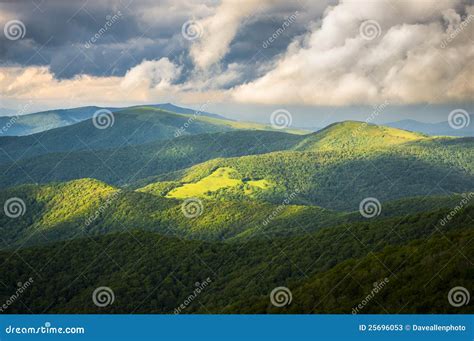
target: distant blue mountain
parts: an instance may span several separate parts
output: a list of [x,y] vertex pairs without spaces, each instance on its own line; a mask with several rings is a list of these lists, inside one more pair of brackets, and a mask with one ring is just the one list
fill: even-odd
[[[52,110],[28,114],[19,116],[15,116],[15,110],[10,111],[7,116],[0,116],[0,136],[20,136],[29,135],[57,128],[71,125],[91,118],[97,110],[106,109],[113,111],[121,111],[132,107],[115,108],[107,107],[88,106],[76,108]],[[148,106],[175,113],[181,114],[192,115],[198,112],[199,116],[204,116],[228,120],[227,118],[216,114],[177,106],[170,103],[149,105]]]
[[470,136],[474,136],[474,115],[470,115],[470,123],[467,127],[460,129],[455,129],[451,127],[447,121],[443,122],[435,123],[426,123],[408,119],[384,124],[391,127],[407,130],[415,132],[420,132],[428,135],[457,136],[467,137]]
[[100,107],[92,106],[76,108],[52,110],[29,114],[19,116],[15,116],[15,111],[11,112],[10,116],[4,116],[0,117],[0,136],[17,136],[28,135],[44,131],[77,123],[90,118]]

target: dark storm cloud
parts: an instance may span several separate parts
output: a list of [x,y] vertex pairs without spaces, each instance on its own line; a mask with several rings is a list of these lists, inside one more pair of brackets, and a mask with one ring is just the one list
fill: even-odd
[[[179,80],[183,82],[192,70],[193,64],[187,53],[192,42],[183,39],[181,32],[182,24],[189,19],[202,17],[208,14],[218,2],[212,1],[208,4],[190,1],[119,1],[76,1],[38,0],[34,1],[6,2],[0,3],[0,12],[9,19],[19,19],[25,24],[26,32],[24,39],[12,41],[1,35],[0,59],[1,65],[35,65],[48,66],[57,79],[71,78],[80,74],[86,74],[98,76],[123,76],[129,69],[145,60],[156,60],[165,57],[184,68]],[[261,43],[278,29],[287,16],[296,11],[294,6],[278,7],[278,13],[259,15],[247,18],[233,40],[228,53],[222,61],[223,68],[232,63],[244,64],[246,67],[242,74],[241,79],[248,81],[260,75],[258,70],[261,65],[285,50],[294,35],[303,33],[304,25],[300,22],[294,23],[287,32],[264,50]],[[93,44],[89,44],[110,18],[115,16],[119,17]]]
[[[238,30],[229,47],[229,52],[222,58],[222,63],[223,67],[238,63],[239,67],[240,77],[222,87],[228,89],[243,82],[251,81],[261,76],[268,71],[268,67],[285,52],[288,46],[295,37],[302,35],[307,31],[307,20],[296,20],[301,16],[301,7],[300,12],[293,6],[287,6],[284,8],[278,8],[278,12],[265,12],[245,20]],[[286,26],[284,32],[279,34],[277,38],[270,43],[266,41],[280,29],[290,16],[295,16],[296,19]]]
[[285,33],[278,37],[273,43],[266,47],[263,46],[265,40],[272,36],[281,26],[285,19],[277,20],[270,18],[262,18],[262,20],[254,22],[248,25],[242,26],[230,46],[230,53],[226,56],[225,60],[230,63],[236,62],[239,63],[245,63],[246,60],[261,51],[266,57],[270,59],[276,55],[286,50],[287,47],[296,34],[300,34],[304,32],[304,29],[297,27],[297,25],[288,28]]
[[[158,59],[165,57],[175,60],[187,47],[180,33],[183,18],[175,21],[149,18],[144,18],[143,14],[146,10],[147,2],[140,2],[112,1],[91,2],[83,1],[37,1],[0,3],[0,11],[8,13],[8,19],[19,19],[25,24],[26,32],[24,39],[12,41],[1,35],[0,59],[3,65],[17,64],[24,65],[48,65],[57,78],[69,78],[82,73],[94,75],[123,75],[131,67],[146,59]],[[112,18],[116,18],[111,26],[92,44],[88,44]],[[154,8],[157,16],[164,15],[165,7],[161,10]]]

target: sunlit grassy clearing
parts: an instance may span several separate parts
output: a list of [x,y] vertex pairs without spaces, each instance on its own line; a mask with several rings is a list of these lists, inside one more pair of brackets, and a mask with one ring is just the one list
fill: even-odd
[[245,187],[244,190],[246,195],[253,194],[254,188],[265,189],[270,187],[271,183],[264,179],[258,180],[250,180],[248,181],[242,180],[240,174],[235,170],[229,167],[220,167],[208,176],[195,183],[190,183],[174,189],[169,192],[165,197],[182,199],[192,197],[204,197],[208,194],[222,189],[230,188]]

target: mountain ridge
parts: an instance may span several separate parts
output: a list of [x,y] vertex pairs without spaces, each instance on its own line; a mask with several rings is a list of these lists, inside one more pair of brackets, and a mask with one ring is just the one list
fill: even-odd
[[422,122],[415,120],[411,119],[407,119],[393,122],[390,122],[383,124],[392,127],[422,133],[433,136],[449,136],[470,137],[474,137],[474,115],[470,113],[469,118],[471,123],[465,127],[459,129],[455,129],[451,127],[448,121],[444,121],[435,123],[430,123]]
[[85,120],[91,119],[95,113],[101,110],[111,111],[117,113],[121,111],[148,106],[152,108],[159,109],[173,113],[188,115],[206,116],[219,119],[230,120],[220,115],[202,111],[177,106],[171,103],[140,105],[125,107],[114,107],[86,106],[64,109],[53,109],[19,115],[14,114],[15,110],[12,110],[10,115],[6,115],[0,116],[0,127],[4,127],[0,131],[0,137],[5,136],[25,136],[50,130],[55,128],[66,127]]

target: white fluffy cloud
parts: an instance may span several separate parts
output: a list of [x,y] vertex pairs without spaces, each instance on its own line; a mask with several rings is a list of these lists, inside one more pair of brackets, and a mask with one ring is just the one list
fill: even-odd
[[[111,105],[128,104],[158,101],[169,101],[173,99],[182,102],[201,102],[206,100],[211,94],[185,89],[190,87],[185,84],[173,84],[174,80],[180,75],[181,67],[172,63],[166,57],[159,60],[144,61],[132,68],[122,77],[114,77],[78,76],[71,79],[57,80],[48,67],[0,67],[0,87],[2,91],[2,97],[19,101],[32,101],[38,104],[51,105],[66,107],[89,104]],[[211,95],[216,98],[223,95],[219,92],[216,92]]]
[[[197,27],[202,30],[200,39],[195,42],[191,47],[190,54],[197,66],[202,69],[205,69],[217,62],[228,52],[230,44],[244,18],[257,11],[262,10],[269,4],[271,0],[248,0],[244,1],[234,0],[223,0],[216,10],[214,14],[196,22]],[[274,5],[281,1],[275,0]]]
[[144,61],[140,64],[130,69],[125,75],[121,82],[121,86],[127,89],[144,86],[147,88],[153,88],[158,90],[162,89],[164,90],[170,88],[172,82],[178,77],[181,72],[181,68],[170,62],[168,58],[163,58],[159,60]]
[[[236,101],[269,104],[283,103],[321,105],[371,104],[387,100],[392,103],[438,102],[468,100],[474,95],[472,77],[474,73],[474,46],[471,39],[474,28],[474,6],[465,6],[459,1],[446,1],[394,2],[382,1],[364,2],[347,0],[328,10],[320,26],[314,28],[303,40],[293,42],[271,71],[254,81],[235,88],[233,96]],[[360,33],[360,25],[368,20],[372,21],[377,36],[373,41]],[[463,21],[472,21],[448,43],[442,44],[462,21],[456,10],[467,14]]]

